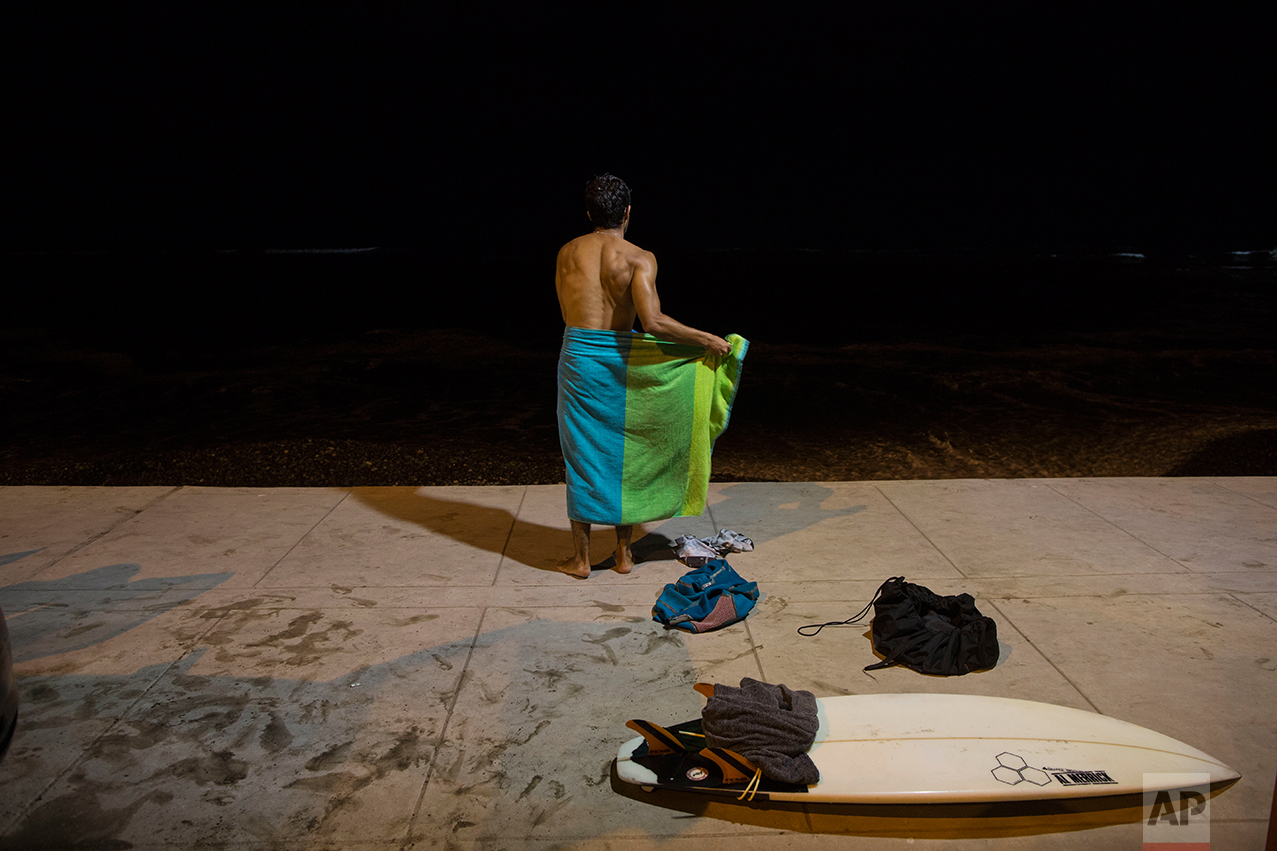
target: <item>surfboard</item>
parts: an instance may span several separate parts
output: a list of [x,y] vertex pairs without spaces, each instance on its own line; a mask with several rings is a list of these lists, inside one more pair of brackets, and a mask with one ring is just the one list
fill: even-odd
[[1118,719],[1078,709],[1008,698],[944,694],[882,694],[817,698],[819,729],[808,753],[821,773],[819,783],[807,786],[779,783],[762,776],[744,756],[728,750],[707,748],[699,719],[668,727],[636,720],[626,724],[641,735],[620,745],[615,767],[620,780],[646,788],[664,788],[761,800],[863,803],[942,803],[1052,799],[1129,794],[1159,790],[1158,785],[1145,786],[1145,774],[1208,774],[1213,785],[1237,780],[1240,774],[1207,754],[1173,738]]

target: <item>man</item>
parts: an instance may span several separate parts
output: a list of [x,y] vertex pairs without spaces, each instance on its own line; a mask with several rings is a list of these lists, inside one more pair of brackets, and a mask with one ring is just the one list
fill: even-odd
[[[721,337],[684,325],[661,311],[655,284],[657,265],[654,255],[625,240],[631,215],[630,191],[623,181],[607,173],[590,180],[585,193],[587,213],[594,230],[565,244],[557,254],[556,289],[564,322],[568,329],[591,329],[628,333],[633,329],[636,315],[647,333],[666,342],[700,346],[717,355],[728,355],[733,346]],[[571,576],[584,579],[590,576],[589,546],[591,523],[570,517],[574,550],[556,569]],[[615,571],[625,575],[633,569],[631,545],[632,525],[616,525]]]

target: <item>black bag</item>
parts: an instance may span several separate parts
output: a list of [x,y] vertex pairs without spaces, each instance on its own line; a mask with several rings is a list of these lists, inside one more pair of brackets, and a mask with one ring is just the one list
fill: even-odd
[[891,577],[881,586],[873,603],[872,641],[874,649],[884,656],[883,660],[864,669],[875,670],[898,664],[926,674],[943,675],[959,675],[994,667],[999,657],[996,623],[979,612],[969,594],[941,597],[925,587],[906,582],[903,577]]
[[873,648],[885,658],[881,662],[864,667],[865,672],[899,664],[925,674],[942,675],[958,675],[994,667],[999,657],[996,623],[977,610],[970,594],[942,597],[925,587],[903,581],[904,577],[892,577],[882,584],[869,604],[860,613],[846,621],[805,625],[797,630],[804,636],[816,635],[826,626],[849,626],[860,622],[872,606],[874,613],[871,631]]

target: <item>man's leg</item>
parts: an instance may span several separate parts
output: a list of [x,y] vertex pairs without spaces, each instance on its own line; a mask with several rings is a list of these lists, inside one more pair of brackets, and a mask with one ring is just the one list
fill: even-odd
[[574,549],[574,554],[560,562],[555,569],[559,571],[579,579],[588,579],[590,575],[589,546],[591,528],[589,524],[570,519]]
[[634,563],[631,549],[632,525],[616,526],[617,543],[615,553],[615,565],[612,570],[621,574],[628,574],[633,569]]

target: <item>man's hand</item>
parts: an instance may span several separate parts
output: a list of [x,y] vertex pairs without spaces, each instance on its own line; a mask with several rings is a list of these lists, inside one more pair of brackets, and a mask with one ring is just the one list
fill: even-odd
[[711,339],[705,344],[707,349],[712,353],[716,355],[725,355],[730,353],[731,349],[731,344],[724,339],[713,335],[709,335]]

